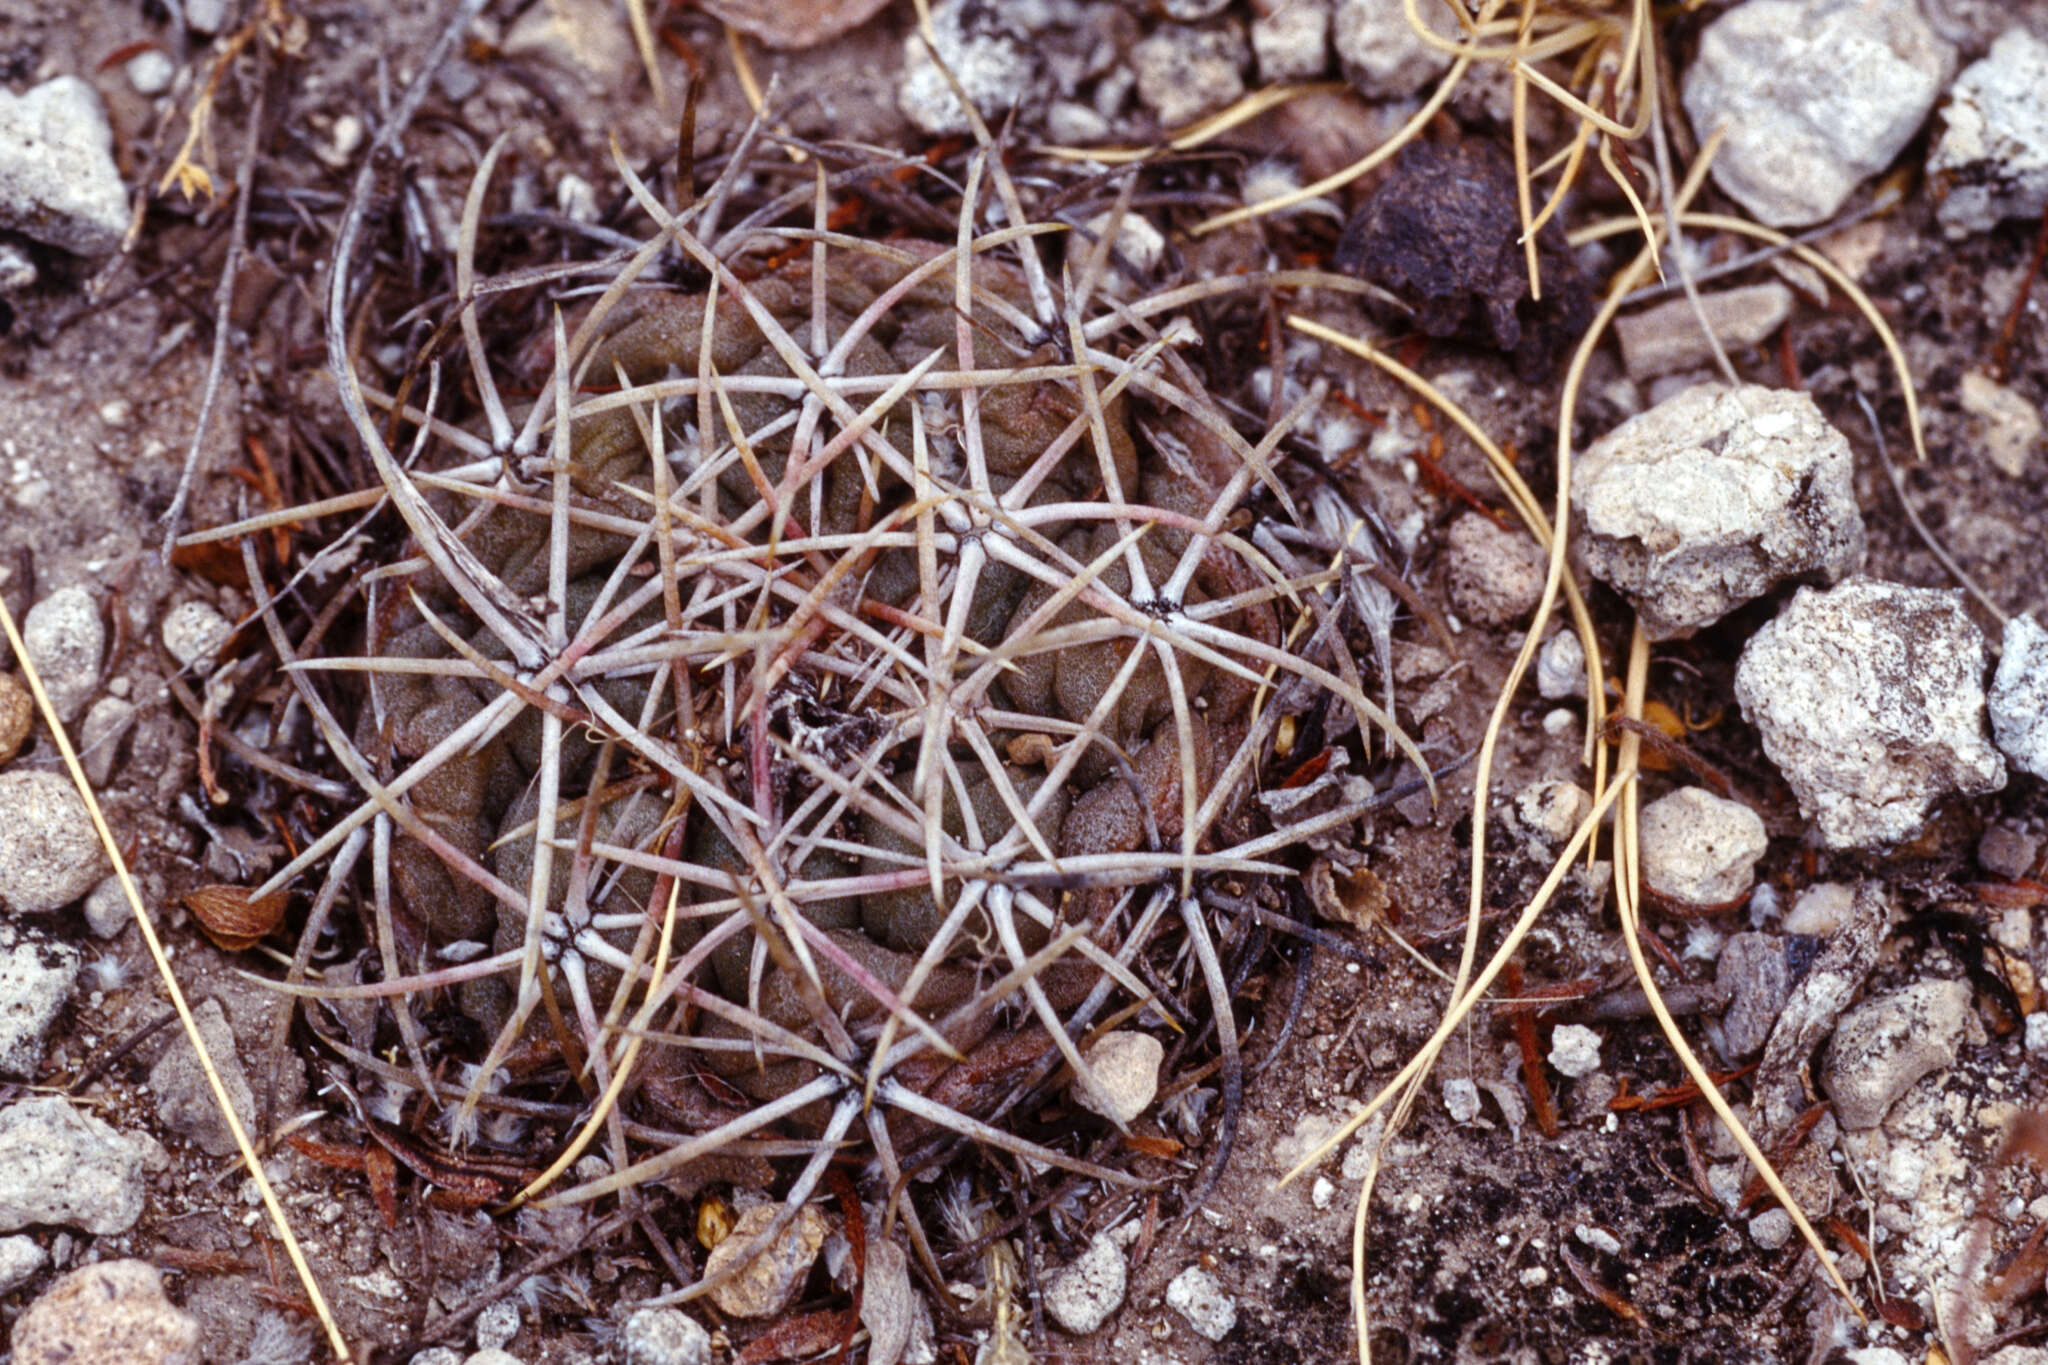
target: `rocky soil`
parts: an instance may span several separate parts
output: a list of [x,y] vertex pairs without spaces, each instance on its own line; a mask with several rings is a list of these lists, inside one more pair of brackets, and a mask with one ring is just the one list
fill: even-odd
[[[1353,1212],[1376,1150],[1363,1285],[1375,1361],[1748,1361],[2037,1365],[2048,1357],[2048,631],[2047,335],[2038,272],[2048,235],[2048,5],[1987,0],[1741,0],[1659,17],[1676,155],[1730,127],[1694,208],[1803,233],[1896,331],[1926,434],[1920,461],[1887,350],[1837,281],[1706,222],[1685,232],[1700,310],[1672,285],[1634,302],[1588,366],[1575,406],[1572,558],[1617,692],[1634,622],[1650,641],[1640,834],[1661,993],[1777,1167],[1856,1298],[1850,1306],[1683,1073],[1635,980],[1617,924],[1608,837],[1568,875],[1495,992],[1449,1043],[1405,1124],[1375,1119],[1294,1181],[1279,1182],[1397,1073],[1441,1019],[1472,893],[1473,768],[1386,810],[1274,900],[1314,922],[1247,958],[1237,996],[1248,1078],[1229,1165],[1198,1206],[1184,1205],[1218,1137],[1219,1083],[1190,1050],[1177,1074],[1139,1046],[1129,1152],[1144,1192],[1070,1187],[932,1282],[894,1241],[873,1237],[857,1353],[872,1361],[1332,1362],[1353,1359]],[[253,947],[222,948],[183,901],[202,885],[254,886],[351,802],[308,730],[214,722],[231,698],[278,695],[233,564],[158,550],[190,456],[189,529],[362,486],[366,474],[324,375],[324,269],[350,181],[444,16],[387,0],[0,1],[0,591],[72,739],[242,1123],[363,1138],[277,991],[312,891]],[[1285,329],[1288,312],[1379,341],[1472,415],[1550,505],[1564,360],[1638,238],[1564,238],[1631,210],[1613,181],[1590,171],[1539,244],[1548,300],[1530,300],[1513,196],[1511,80],[1477,66],[1409,155],[1282,215],[1199,236],[1196,222],[1341,170],[1414,116],[1451,61],[1411,33],[1398,0],[934,0],[938,47],[1044,209],[1112,159],[1056,163],[1042,147],[1144,147],[1262,87],[1324,83],[1156,166],[1138,185],[1114,263],[1132,297],[1235,271],[1312,265],[1364,274],[1400,302],[1304,289],[1270,305],[1186,310],[1247,418],[1327,384],[1309,435],[1289,446],[1375,514],[1404,598],[1388,661],[1360,664],[1434,763],[1475,750],[1543,588],[1544,564],[1469,440],[1382,370]],[[0,1342],[16,1361],[287,1363],[327,1350],[20,667],[0,646],[0,1228]],[[543,234],[565,261],[612,249],[633,212],[609,150],[650,176],[675,162],[681,91],[698,75],[697,149],[709,164],[749,118],[739,51],[790,135],[904,149],[960,176],[970,127],[905,3],[648,3],[657,100],[623,3],[489,3],[377,185],[382,278],[445,304],[447,251],[482,150],[507,137],[501,230]],[[780,1322],[849,1310],[845,1210],[824,1196],[759,1275],[768,1307],[648,1307],[789,1175],[759,1157],[670,1182],[653,1216],[429,1207],[409,1180],[388,1223],[365,1177],[278,1144],[263,1167],[356,1354],[442,1365],[826,1359],[841,1340],[778,1339]],[[1556,625],[1508,711],[1492,773],[1480,952],[1494,948],[1592,805],[1581,643]],[[853,229],[934,238],[951,230],[901,180],[872,190]],[[193,159],[224,192],[261,147],[246,205],[162,183],[218,63]],[[970,1243],[993,1213],[989,1164],[943,1178]],[[278,550],[302,566],[347,517],[278,532]],[[1094,1124],[1130,1096],[1078,1095],[1051,1122]],[[429,1345],[425,1328],[497,1285],[510,1290]],[[312,769],[297,790],[257,773],[248,749]],[[322,582],[399,543],[375,532],[324,570]],[[1572,125],[1538,99],[1532,135],[1556,149]],[[359,339],[394,374],[415,335]]]

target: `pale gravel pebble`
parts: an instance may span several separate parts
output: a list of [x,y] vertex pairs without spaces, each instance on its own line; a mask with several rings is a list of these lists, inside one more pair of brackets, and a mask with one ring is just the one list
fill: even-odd
[[166,613],[161,626],[161,635],[165,648],[182,667],[188,669],[209,665],[233,632],[232,623],[212,604],[196,599],[176,604]]
[[1821,1069],[1821,1082],[1844,1129],[1869,1129],[1879,1123],[1895,1101],[1922,1078],[1953,1065],[1969,1021],[1974,991],[1966,981],[1945,980],[1916,983],[1865,1002],[1840,1017]]
[[137,93],[146,96],[159,95],[169,88],[175,76],[176,68],[170,57],[161,50],[152,47],[129,59],[123,68],[130,85]]
[[68,777],[54,772],[13,770],[0,772],[0,905],[26,915],[56,911],[88,893],[110,867],[87,808]]
[[2019,479],[2025,477],[2044,434],[2044,422],[2040,409],[2024,394],[1977,370],[1965,371],[1956,392],[1960,408],[1973,419],[1969,430],[1985,461],[2008,478]]
[[97,90],[84,79],[67,75],[48,80],[19,95],[0,88],[0,226],[81,256],[103,256],[118,249],[128,221],[127,192],[114,159],[112,130]]
[[229,21],[230,0],[185,0],[184,11],[186,24],[193,31],[201,34],[210,35],[220,32]]
[[1768,849],[1768,837],[1762,819],[1746,805],[1716,795],[1701,788],[1686,788],[1664,795],[1641,809],[1639,820],[1644,880],[1655,893],[1693,905],[1720,905],[1737,899],[1752,888],[1754,865]]
[[78,755],[89,779],[96,788],[103,787],[111,777],[122,739],[135,720],[138,708],[125,698],[109,695],[97,699],[87,711],[76,737]]
[[115,938],[134,922],[133,912],[117,875],[108,875],[88,893],[83,904],[83,911],[88,927],[95,937],[105,939]]
[[0,1237],[0,1296],[10,1293],[30,1279],[48,1263],[48,1253],[33,1237],[25,1234]]
[[1883,170],[1914,137],[1955,68],[1955,49],[1929,27],[1916,0],[1748,0],[1724,12],[1702,30],[1696,55],[1683,76],[1682,103],[1702,141],[1721,125],[1729,131],[1711,170],[1716,183],[1761,222],[1773,227],[1805,226],[1833,216],[1861,181]]
[[[797,1216],[761,1253],[739,1266],[737,1272],[710,1291],[710,1300],[722,1312],[737,1318],[765,1318],[781,1311],[794,1297],[818,1255],[827,1234],[828,1223],[819,1209],[806,1205]],[[732,1268],[741,1253],[769,1228],[780,1211],[779,1204],[761,1204],[745,1211],[707,1259],[704,1275],[709,1280]]]
[[436,1346],[417,1353],[410,1358],[409,1365],[463,1365],[463,1353],[452,1348],[441,1346]]
[[1165,129],[1178,129],[1230,104],[1244,93],[1243,73],[1251,57],[1243,29],[1234,22],[1197,28],[1173,24],[1162,25],[1132,47],[1128,58],[1136,74],[1138,95]]
[[1319,78],[1328,63],[1331,8],[1329,0],[1254,0],[1251,40],[1261,82],[1266,84]]
[[9,672],[0,671],[0,767],[14,758],[31,733],[35,709],[34,700],[28,689]]
[[1795,1231],[1790,1215],[1781,1208],[1773,1208],[1758,1214],[1751,1218],[1748,1225],[1748,1232],[1753,1242],[1760,1248],[1766,1250],[1778,1250],[1788,1244]]
[[484,1349],[473,1353],[464,1360],[463,1365],[527,1365],[520,1357],[500,1349]]
[[475,1325],[475,1341],[481,1350],[502,1350],[517,1336],[521,1325],[521,1317],[517,1303],[501,1300],[486,1307],[478,1314]]
[[100,1236],[127,1231],[140,1218],[146,1198],[143,1148],[96,1117],[74,1108],[68,1100],[52,1094],[21,1099],[0,1112],[0,1232],[38,1224],[60,1224]]
[[2007,218],[2037,218],[2048,205],[2048,43],[2016,25],[1998,38],[1987,56],[1963,70],[1950,88],[1942,114],[1943,131],[1928,156],[1927,176],[1938,201],[1937,216],[1951,239],[1988,231]]
[[1168,1305],[1181,1315],[1197,1334],[1212,1341],[1221,1341],[1236,1326],[1237,1308],[1233,1298],[1213,1275],[1198,1266],[1189,1266],[1177,1275],[1168,1287],[1166,1297]]
[[1119,1030],[1105,1035],[1083,1054],[1093,1078],[1093,1084],[1075,1083],[1074,1098],[1087,1109],[1120,1124],[1129,1124],[1148,1109],[1156,1094],[1165,1049],[1158,1039],[1140,1032]]
[[1724,1056],[1729,1060],[1748,1057],[1762,1049],[1791,992],[1791,977],[1781,936],[1747,931],[1729,937],[1717,960],[1716,989],[1730,998],[1722,1019]]
[[1848,922],[1853,908],[1855,888],[1847,883],[1825,882],[1813,884],[1802,891],[1781,926],[1788,934],[1826,938]]
[[1909,587],[1866,579],[1851,579],[1824,593],[1802,587],[1774,619],[1753,633],[1738,662],[1734,688],[1736,699],[1828,849],[1874,848],[1907,839],[1918,831],[1936,800],[1951,795],[1976,796],[2000,789],[2007,782],[2005,763],[1986,732],[1986,642],[1962,605],[1962,592]]
[[2048,1365],[2048,1347],[2033,1345],[2009,1345],[1987,1357],[1981,1358],[1983,1365]]
[[62,1276],[15,1321],[13,1335],[14,1365],[200,1365],[199,1324],[167,1298],[159,1269],[142,1260],[112,1260],[89,1265]]
[[28,926],[0,920],[0,1076],[32,1080],[45,1055],[47,1034],[74,990],[83,960],[78,949]]
[[706,1329],[678,1308],[652,1308],[636,1310],[627,1321],[621,1340],[626,1365],[707,1365],[711,1357],[711,1342]]
[[80,713],[96,690],[107,636],[97,604],[89,592],[75,585],[52,592],[30,609],[20,628],[26,651],[59,718],[69,723]]
[[1526,533],[1501,527],[1487,517],[1467,512],[1452,523],[1447,534],[1448,586],[1452,606],[1463,619],[1481,625],[1496,626],[1510,624],[1534,609],[1541,596],[1548,566],[1543,552]]
[[893,1240],[878,1240],[869,1243],[860,1309],[860,1321],[869,1333],[868,1365],[896,1365],[906,1356],[918,1329],[920,1312],[929,1312],[909,1275],[907,1253]]
[[1715,358],[1708,330],[1727,354],[1766,341],[1790,314],[1793,301],[1791,291],[1783,284],[1768,282],[1702,294],[1696,308],[1693,299],[1680,297],[1616,319],[1613,328],[1622,351],[1624,367],[1631,378],[1645,380],[1710,364]]
[[1062,1330],[1073,1335],[1086,1335],[1100,1329],[1123,1303],[1127,1288],[1127,1270],[1124,1254],[1108,1233],[1098,1233],[1092,1238],[1086,1251],[1072,1263],[1058,1271],[1046,1287],[1045,1309]]
[[1527,831],[1549,846],[1554,847],[1567,842],[1592,809],[1592,797],[1575,783],[1556,778],[1534,782],[1517,794],[1514,804],[1515,819]]
[[[993,118],[1032,96],[1041,82],[1040,67],[1020,34],[997,16],[966,0],[937,0],[931,7],[931,25],[940,57],[983,118]],[[971,127],[966,113],[919,31],[906,34],[896,100],[901,113],[925,133],[935,137],[966,133]],[[969,11],[979,18],[970,24]]]
[[2040,854],[2041,842],[2035,835],[2007,824],[1993,824],[1987,828],[1978,841],[1976,854],[1979,865],[1992,874],[2010,880],[2026,877],[2031,871]]
[[[237,1150],[237,1143],[220,1110],[215,1094],[188,1036],[182,1030],[150,1071],[148,1089],[155,1101],[159,1119],[169,1131],[189,1140],[211,1156],[225,1156]],[[245,1130],[254,1128],[256,1115],[254,1095],[238,1053],[230,1023],[219,999],[206,999],[192,1013],[216,1071]]]
[[1470,1077],[1454,1077],[1442,1081],[1443,1100],[1446,1112],[1455,1124],[1468,1124],[1478,1117],[1481,1109],[1481,1101],[1476,1083]]
[[1595,1030],[1580,1024],[1560,1024],[1553,1030],[1548,1059],[1552,1067],[1566,1077],[1576,1079],[1586,1076],[1599,1068],[1602,1038]]
[[2010,617],[2004,628],[2002,652],[1987,700],[1994,740],[2012,764],[2038,777],[2048,777],[2048,631],[2025,614]]
[[1564,629],[1553,634],[1540,649],[1536,664],[1536,678],[1539,695],[1549,701],[1565,700],[1586,695],[1585,648],[1574,630]]
[[[1407,18],[1403,0],[1336,0],[1332,18],[1332,43],[1346,77],[1359,92],[1369,98],[1403,97],[1436,80],[1449,68],[1451,57],[1416,35]],[[1455,19],[1439,3],[1418,6],[1424,20],[1440,37],[1455,38],[1459,33]]]

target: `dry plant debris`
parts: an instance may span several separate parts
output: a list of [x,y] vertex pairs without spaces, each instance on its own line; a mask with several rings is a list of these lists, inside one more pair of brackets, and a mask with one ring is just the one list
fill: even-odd
[[[1310,269],[1131,295],[1131,194],[1080,179],[1109,163],[1151,172],[1296,96],[1269,89],[1173,138],[1165,153],[1093,151],[1056,220],[1025,212],[1016,151],[986,134],[924,165],[770,133],[774,94],[705,185],[615,165],[642,230],[609,234],[603,259],[533,267],[485,226],[502,142],[482,157],[454,243],[454,288],[407,315],[431,336],[374,377],[364,340],[393,281],[356,232],[379,177],[366,165],[335,253],[327,319],[333,374],[376,482],[272,513],[187,539],[187,551],[230,540],[292,694],[348,780],[263,760],[342,813],[262,887],[205,886],[187,902],[223,948],[262,941],[294,886],[319,887],[288,976],[371,1170],[408,1169],[453,1204],[621,1202],[606,1232],[643,1217],[655,1186],[686,1199],[741,1170],[777,1197],[742,1217],[707,1196],[697,1226],[714,1264],[744,1278],[835,1196],[843,1235],[874,1252],[900,1223],[930,1290],[975,1261],[997,1356],[1014,1350],[1033,1210],[1110,1192],[1152,1232],[1166,1176],[1196,1204],[1229,1150],[1244,1065],[1230,998],[1266,928],[1289,917],[1282,885],[1307,865],[1328,900],[1357,884],[1343,850],[1377,808],[1430,782],[1424,755],[1394,724],[1388,630],[1399,594],[1368,513],[1301,451],[1324,391],[1274,395],[1254,418],[1182,313],[1228,292],[1343,285]],[[1746,1133],[1663,1001],[1641,927],[1638,773],[1700,762],[1646,694],[1650,643],[1634,636],[1612,725],[1599,632],[1564,565],[1575,409],[1602,332],[1663,271],[1700,307],[1685,232],[1753,237],[1814,268],[1874,324],[1898,370],[1914,451],[1924,455],[1913,387],[1885,317],[1826,256],[1763,227],[1689,209],[1715,153],[1670,146],[1649,5],[1485,2],[1445,39],[1451,70],[1400,133],[1337,177],[1194,225],[1193,237],[1268,217],[1385,167],[1334,258],[1410,306],[1399,325],[1512,353],[1527,378],[1575,343],[1544,500],[1475,418],[1381,348],[1264,299],[1274,343],[1288,328],[1382,369],[1474,440],[1519,521],[1549,554],[1544,601],[1506,678],[1480,755],[1471,840],[1470,917],[1440,1025],[1394,1079],[1324,1150],[1384,1110],[1383,1154],[1449,1042],[1498,980],[1526,1007],[1515,1020],[1539,1127],[1554,1130],[1532,1017],[1591,988],[1524,993],[1513,958],[1610,815],[1616,901],[1639,993],[1692,1080],[1638,1107],[1707,1103],[1815,1250],[1823,1244],[1771,1164],[1795,1157],[1811,1112]],[[1592,804],[1502,938],[1488,928],[1488,790],[1510,704],[1562,596],[1586,655]],[[1171,1141],[1084,1119],[1093,1044],[1136,1026],[1164,1041],[1169,1102],[1207,1081],[1223,1100],[1199,1161]],[[300,40],[275,2],[225,43],[162,183],[206,193],[215,84],[244,47],[269,59]],[[1513,88],[1512,152],[1419,136],[1475,67],[1498,65]],[[364,513],[316,562],[375,552],[325,603],[308,604],[285,528]],[[743,1358],[832,1350],[864,1314],[790,1309]],[[1648,245],[1609,281],[1596,319],[1569,250],[1628,233]],[[1570,234],[1554,219],[1596,157],[1629,213]],[[338,907],[359,909],[371,984],[346,986],[321,938]],[[863,5],[784,7],[709,7],[774,43],[760,23],[858,23]],[[1365,1358],[1368,1220],[1378,1152],[1359,1197],[1353,1293]],[[1564,143],[1530,149],[1531,89],[1567,115]],[[1566,1252],[1584,1293],[1639,1326],[1639,1307]],[[217,309],[226,318],[251,195],[244,173]],[[665,100],[644,4],[628,6],[657,103]],[[683,1301],[732,1285],[671,1261]],[[863,212],[919,236],[846,231]],[[411,110],[401,107],[379,139],[395,155]],[[521,1136],[523,1162],[488,1150]]]

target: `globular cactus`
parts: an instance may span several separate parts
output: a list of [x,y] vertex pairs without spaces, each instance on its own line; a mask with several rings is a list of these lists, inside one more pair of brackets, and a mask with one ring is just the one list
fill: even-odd
[[[1300,499],[1276,467],[1299,404],[1276,430],[1247,436],[1176,349],[1193,341],[1184,324],[1158,333],[1147,301],[1106,303],[1046,271],[1033,229],[987,229],[977,157],[954,242],[851,243],[820,231],[779,264],[757,231],[699,241],[700,209],[673,216],[633,182],[659,231],[593,307],[555,324],[552,381],[527,408],[506,406],[481,346],[474,294],[459,304],[483,415],[467,423],[407,409],[419,449],[409,471],[386,448],[349,369],[338,375],[364,441],[412,534],[405,560],[373,574],[359,666],[370,674],[353,723],[316,710],[372,796],[273,882],[282,885],[374,821],[377,921],[424,932],[425,953],[396,967],[439,986],[494,1039],[476,1069],[479,1088],[523,1042],[563,1040],[634,1116],[674,1141],[612,1152],[615,1174],[553,1196],[591,1198],[769,1130],[817,1139],[787,1201],[798,1208],[857,1122],[892,1180],[910,1143],[942,1130],[1114,1181],[1116,1171],[1004,1131],[999,1118],[1031,1085],[1086,1066],[1078,1046],[1103,1019],[1136,1014],[1164,978],[1207,1002],[1234,1091],[1237,1037],[1206,895],[1220,885],[1240,907],[1260,880],[1289,875],[1302,842],[1348,828],[1376,799],[1356,783],[1280,825],[1253,793],[1271,777],[1279,723],[1312,714],[1333,739],[1357,722],[1420,758],[1369,699],[1349,653],[1367,536],[1333,512],[1327,485]],[[650,279],[664,250],[710,284],[684,293]]]

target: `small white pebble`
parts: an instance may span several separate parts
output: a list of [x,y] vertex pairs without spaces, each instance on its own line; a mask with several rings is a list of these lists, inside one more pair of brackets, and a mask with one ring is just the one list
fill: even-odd
[[1213,1275],[1197,1266],[1188,1266],[1169,1284],[1166,1296],[1168,1305],[1177,1311],[1198,1334],[1212,1341],[1221,1341],[1236,1325],[1237,1311],[1235,1302]]
[[176,68],[170,57],[159,49],[150,48],[129,59],[124,69],[131,87],[140,95],[155,96],[167,90],[175,77]]
[[1765,1250],[1776,1250],[1786,1245],[1793,1235],[1794,1227],[1789,1215],[1783,1208],[1773,1208],[1758,1214],[1750,1220],[1748,1227],[1749,1233],[1756,1245]]
[[1613,1234],[1602,1228],[1584,1223],[1575,1226],[1575,1235],[1581,1242],[1588,1246],[1611,1255],[1619,1255],[1622,1249],[1620,1242]]
[[1445,1080],[1442,1087],[1445,1107],[1453,1121],[1462,1125],[1471,1123],[1480,1113],[1480,1098],[1476,1084],[1470,1078],[1461,1077]]
[[165,616],[162,625],[162,637],[165,647],[181,666],[188,668],[204,664],[214,656],[232,633],[232,624],[211,604],[197,599],[176,604]]
[[503,1350],[517,1335],[521,1325],[518,1304],[509,1301],[501,1300],[486,1307],[476,1318],[475,1336],[478,1347],[483,1350]]
[[578,223],[593,223],[599,214],[594,189],[588,181],[573,173],[562,175],[556,186],[556,204],[563,215]]
[[331,148],[334,156],[344,164],[362,144],[366,130],[363,121],[353,114],[346,114],[335,120],[331,133]]
[[2048,1055],[2048,1012],[2037,1012],[2027,1017],[2025,1031],[2025,1045],[2028,1051],[2040,1055]]
[[1328,1209],[1334,1200],[1335,1185],[1325,1177],[1317,1177],[1311,1188],[1311,1202],[1313,1207],[1319,1211]]
[[1565,628],[1553,635],[1543,646],[1537,658],[1536,673],[1539,694],[1547,700],[1557,701],[1585,695],[1585,655],[1583,645],[1574,631]]
[[1549,1062],[1561,1075],[1576,1079],[1584,1076],[1599,1068],[1602,1037],[1593,1029],[1577,1024],[1562,1024],[1553,1031]]

